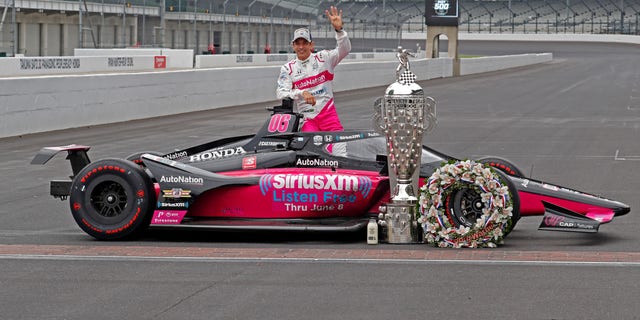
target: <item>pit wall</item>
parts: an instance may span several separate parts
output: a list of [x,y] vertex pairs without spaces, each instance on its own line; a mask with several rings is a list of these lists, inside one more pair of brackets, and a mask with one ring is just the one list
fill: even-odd
[[[30,76],[17,76],[0,78],[0,138],[78,127],[111,123],[255,103],[273,104],[275,100],[276,80],[283,61],[278,61],[277,65],[262,65],[173,70],[128,72],[116,72],[100,74],[90,73]],[[337,68],[334,81],[336,92],[387,85],[395,81],[395,70],[399,63],[392,54],[387,60],[373,58],[368,60],[356,56],[342,62]],[[513,56],[489,57],[478,59],[461,59],[461,71],[463,75],[552,61],[552,54],[528,54]],[[418,81],[452,76],[453,62],[451,58],[427,59],[411,60],[411,69],[418,77]],[[124,54],[118,53],[113,56],[81,57],[86,58],[130,57],[136,62],[138,58],[155,56]],[[267,55],[252,55],[261,59]],[[83,52],[83,55],[100,54]],[[172,59],[167,58],[167,67]],[[208,59],[200,59],[201,63]]]
[[159,49],[75,49],[75,56],[24,57],[8,57],[0,58],[0,78],[42,75],[126,72],[149,71],[161,71],[173,69],[188,69],[193,67],[193,50]]

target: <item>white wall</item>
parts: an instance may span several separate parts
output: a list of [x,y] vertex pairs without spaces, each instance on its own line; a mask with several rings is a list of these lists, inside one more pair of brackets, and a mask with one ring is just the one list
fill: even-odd
[[[76,56],[17,57],[9,57],[0,59],[0,77],[13,77],[39,75],[70,74],[92,73],[126,71],[147,71],[173,69],[191,69],[193,65],[193,50],[155,49],[75,49]],[[165,62],[163,66],[158,66],[157,62],[159,59]]]
[[[0,78],[0,137],[5,137],[77,127],[110,123],[238,105],[275,101],[276,80],[280,69],[280,65],[270,66],[178,70],[172,71],[99,74],[56,75],[6,78]],[[398,61],[362,61],[352,60],[341,63],[336,69],[335,88],[339,91],[387,85],[395,81],[395,71]],[[452,76],[453,62],[450,58],[420,59],[411,62],[411,70],[422,80]],[[494,64],[501,68],[511,66],[506,60],[521,60],[521,56],[508,56],[485,60],[484,64]],[[492,71],[498,67],[486,67]],[[537,63],[542,61],[535,60],[530,62]]]

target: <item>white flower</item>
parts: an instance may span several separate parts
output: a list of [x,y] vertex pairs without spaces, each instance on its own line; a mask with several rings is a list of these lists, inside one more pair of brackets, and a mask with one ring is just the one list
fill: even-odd
[[427,216],[428,217],[436,217],[438,212],[438,210],[433,206],[432,205],[429,209]]
[[448,176],[442,180],[441,185],[446,186],[453,184],[455,182],[455,178]]
[[488,167],[487,167],[483,169],[482,175],[488,180],[493,178],[493,174],[490,168]]
[[505,216],[512,217],[513,213],[512,214],[513,208],[512,206],[509,206],[503,209],[503,213]]
[[420,197],[419,199],[419,203],[421,208],[426,208],[427,206],[428,201],[427,197]]
[[500,208],[504,206],[504,202],[502,197],[493,197],[493,202],[494,206],[499,207],[501,207]]
[[437,224],[428,224],[426,230],[428,232],[433,234],[436,233],[437,228],[436,225]]
[[429,185],[428,190],[430,194],[434,194],[438,192],[439,188],[438,184],[437,183],[433,183]]

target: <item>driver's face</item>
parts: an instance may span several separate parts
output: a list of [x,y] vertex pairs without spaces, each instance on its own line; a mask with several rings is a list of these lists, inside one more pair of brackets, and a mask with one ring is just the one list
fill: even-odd
[[297,56],[298,60],[306,60],[310,55],[313,52],[314,46],[313,42],[310,42],[305,39],[301,38],[297,38],[292,44],[292,47]]

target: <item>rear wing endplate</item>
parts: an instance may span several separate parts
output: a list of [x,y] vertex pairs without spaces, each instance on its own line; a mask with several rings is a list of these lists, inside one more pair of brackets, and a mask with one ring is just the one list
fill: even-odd
[[37,153],[31,162],[34,165],[43,165],[46,163],[57,154],[63,151],[67,151],[67,155],[66,159],[70,161],[74,177],[83,168],[91,162],[86,152],[91,148],[88,146],[78,145],[72,144],[72,145],[53,147],[44,147]]

